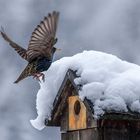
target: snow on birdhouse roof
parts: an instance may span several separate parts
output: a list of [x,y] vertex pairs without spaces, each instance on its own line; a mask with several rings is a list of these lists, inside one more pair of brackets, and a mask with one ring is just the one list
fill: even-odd
[[65,75],[68,69],[75,71],[77,76],[74,81],[76,85],[82,85],[82,87],[79,91],[79,95],[82,100],[86,97],[88,99],[93,103],[94,117],[96,120],[105,113],[105,110],[111,111],[112,110],[119,112],[128,112],[128,108],[133,112],[140,113],[140,66],[124,61],[113,55],[95,51],[85,51],[75,55],[71,57],[65,57],[58,60],[53,63],[47,72],[45,72],[46,80],[45,82],[40,84],[40,88],[37,95],[36,104],[37,112],[38,116],[35,120],[31,120],[31,124],[36,128],[40,130],[45,127],[44,120],[47,118],[51,119],[51,111],[53,107],[53,102],[63,81]]

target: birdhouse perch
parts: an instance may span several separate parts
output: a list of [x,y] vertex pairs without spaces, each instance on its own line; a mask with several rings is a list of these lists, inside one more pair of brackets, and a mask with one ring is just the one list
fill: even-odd
[[85,98],[83,101],[79,98],[79,93],[80,85],[77,86],[74,82],[74,79],[77,77],[75,72],[71,70],[68,70],[56,97],[53,104],[53,109],[51,113],[51,119],[52,120],[46,121],[46,126],[59,126],[61,129],[61,136],[62,140],[139,140],[140,138],[140,115],[137,113],[130,112],[126,113],[113,111],[111,112],[107,112],[101,117],[97,120],[93,118],[94,114],[93,106],[94,106],[90,100]]

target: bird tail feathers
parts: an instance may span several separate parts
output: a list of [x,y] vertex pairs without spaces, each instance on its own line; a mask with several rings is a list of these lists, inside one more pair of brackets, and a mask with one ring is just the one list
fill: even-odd
[[30,71],[30,65],[27,65],[25,69],[24,69],[20,75],[14,83],[17,83],[22,80],[29,76],[31,76]]

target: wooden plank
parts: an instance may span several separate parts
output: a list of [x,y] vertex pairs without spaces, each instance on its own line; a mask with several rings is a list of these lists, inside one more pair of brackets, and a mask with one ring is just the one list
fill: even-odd
[[[83,129],[87,128],[86,121],[86,108],[84,104],[80,99],[78,96],[72,96],[68,98],[69,113],[68,117],[70,118],[68,118],[69,122],[69,130],[72,130]],[[77,104],[74,104],[78,101],[80,105],[80,111],[78,113],[78,115],[75,110],[75,105]]]
[[71,131],[73,132],[63,133],[61,135],[61,139],[64,140],[80,140],[79,135],[79,131]]
[[127,130],[122,129],[118,130],[119,129],[106,128],[108,129],[104,129],[104,140],[131,140],[129,139],[129,135],[130,135],[128,130],[126,129]]
[[140,125],[139,121],[125,120],[113,120],[107,119],[109,120],[102,120],[99,126],[100,128],[100,132],[99,130],[102,139],[100,140],[140,140]]
[[72,94],[72,92],[74,89],[69,80],[68,80],[66,85],[60,97],[59,98],[59,99],[52,112],[52,122],[55,124],[59,124],[57,123],[61,124],[60,121],[62,114],[63,116],[63,111],[67,106],[67,101],[68,97]]
[[130,138],[132,140],[140,140],[140,120],[138,121],[129,121],[129,125],[130,124],[129,126]]
[[136,121],[140,120],[140,113],[128,112],[122,112],[110,111],[112,112],[107,112],[99,119],[107,119],[122,120],[129,120]]
[[78,133],[80,133],[80,139],[78,140],[99,140],[98,133],[97,129],[95,128],[91,129],[88,129],[82,130]]
[[61,120],[61,129],[60,127],[61,131],[68,131],[68,109],[67,106],[63,113],[63,117],[62,115],[60,122]]
[[96,128],[91,128],[93,129],[85,129],[74,131],[69,131],[66,133],[62,133],[61,137],[62,139],[63,140],[100,140],[98,134],[98,132]]
[[96,129],[97,125],[97,120],[94,120],[93,115],[92,109],[91,109],[87,100],[85,98],[84,103],[86,107],[87,121],[86,119],[87,123],[87,128],[94,128],[95,127]]

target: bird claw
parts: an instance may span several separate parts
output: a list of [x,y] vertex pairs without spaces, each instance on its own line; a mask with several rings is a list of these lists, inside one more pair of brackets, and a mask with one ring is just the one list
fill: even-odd
[[45,82],[45,75],[42,73],[36,73],[35,75],[34,73],[33,79],[37,78],[35,79],[37,80],[41,83],[40,77],[42,77],[42,81]]
[[42,74],[42,81],[45,82],[45,76],[42,72],[43,76]]
[[38,76],[36,74],[35,76],[34,74],[33,79],[35,79],[40,82],[41,82]]

